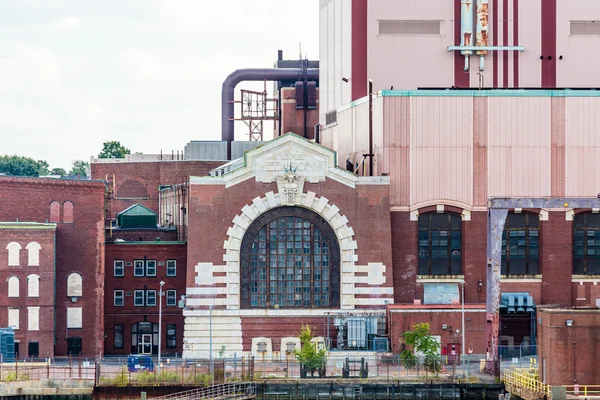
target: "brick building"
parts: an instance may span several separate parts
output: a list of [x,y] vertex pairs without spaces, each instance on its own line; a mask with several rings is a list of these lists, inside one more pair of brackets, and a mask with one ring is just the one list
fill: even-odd
[[57,223],[1,222],[0,227],[0,282],[5,282],[0,291],[0,325],[14,328],[15,334],[15,351],[17,356],[34,357],[51,357],[54,353],[55,339],[54,335],[55,323],[54,315],[55,301],[54,297],[55,285],[55,244]]
[[[29,330],[23,340],[44,340],[37,350],[38,356],[78,354],[89,356],[101,354],[103,349],[104,237],[104,201],[106,186],[103,182],[93,181],[8,177],[2,176],[0,180],[1,196],[0,221],[7,223],[1,234],[4,241],[11,240],[1,247],[3,272],[11,275],[8,281],[19,284],[19,302],[8,297],[8,304],[20,309],[0,320],[1,325],[8,325],[18,314],[19,330],[35,327],[35,307],[40,307],[40,313],[54,303],[54,314],[50,317],[47,312],[40,315],[39,328],[35,336]],[[31,283],[31,294],[35,293],[34,279],[26,280],[29,275],[39,275],[39,299],[28,295]],[[54,332],[52,340],[45,336],[40,336],[52,323]],[[20,354],[24,356],[30,348],[35,355],[35,346],[26,348],[20,347]],[[39,246],[39,265],[35,265],[35,250]],[[30,324],[27,314],[32,318]],[[47,268],[52,268],[52,275]],[[55,238],[54,244],[49,243]]]
[[164,282],[162,301],[162,327],[161,350],[162,354],[181,354],[183,339],[183,316],[178,304],[181,296],[185,294],[186,258],[186,244],[182,242],[168,242],[164,241],[140,242],[118,241],[106,244],[106,274],[104,302],[104,319],[105,331],[104,348],[105,354],[154,354],[158,352],[160,281]]

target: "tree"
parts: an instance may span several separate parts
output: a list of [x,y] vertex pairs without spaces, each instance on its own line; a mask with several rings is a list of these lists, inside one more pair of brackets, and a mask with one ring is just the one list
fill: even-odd
[[313,377],[315,371],[319,370],[319,375],[323,377],[326,363],[326,353],[325,349],[317,349],[316,343],[311,342],[313,338],[312,329],[307,325],[302,325],[301,332],[298,337],[301,343],[301,348],[294,350],[295,358],[301,363],[301,367],[304,372],[304,376],[309,371]]
[[62,177],[63,176],[67,174],[65,170],[63,168],[57,167],[59,168],[54,168],[50,171],[50,175],[57,175]]
[[43,160],[37,161],[31,158],[12,155],[13,156],[6,155],[4,156],[0,156],[0,173],[3,173],[7,175],[18,176],[34,176],[47,175],[49,171],[49,166],[47,162]]
[[116,141],[109,141],[103,143],[103,148],[98,157],[101,158],[123,158],[127,154],[131,154],[131,151],[127,148],[123,146],[120,142]]
[[405,368],[414,368],[417,364],[419,360],[415,352],[423,355],[425,371],[436,373],[441,372],[440,351],[440,343],[430,334],[430,326],[427,322],[413,325],[413,330],[404,332],[402,336],[405,342],[411,349],[406,349],[400,354]]
[[70,176],[76,176],[84,178],[87,178],[87,171],[89,167],[89,163],[81,160],[75,160],[73,162],[71,171],[69,173]]

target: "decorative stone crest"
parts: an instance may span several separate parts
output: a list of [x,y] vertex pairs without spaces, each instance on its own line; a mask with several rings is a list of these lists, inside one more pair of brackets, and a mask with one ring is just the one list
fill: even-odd
[[297,204],[300,200],[300,195],[303,191],[303,184],[306,177],[296,175],[296,168],[293,168],[291,162],[289,167],[284,167],[285,174],[277,178],[278,192],[284,196],[280,196],[282,203],[289,205]]

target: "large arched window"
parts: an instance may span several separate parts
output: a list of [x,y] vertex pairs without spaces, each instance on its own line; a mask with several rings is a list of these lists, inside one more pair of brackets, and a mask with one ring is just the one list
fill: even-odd
[[39,279],[40,279],[39,275],[34,274],[30,274],[27,279],[28,287],[28,297],[39,297]]
[[71,273],[67,279],[67,297],[82,297],[82,278],[80,274],[76,273]]
[[501,275],[535,275],[540,273],[539,250],[539,215],[528,213],[509,213],[506,220],[502,238],[502,256]]
[[419,252],[418,275],[460,275],[462,272],[462,216],[458,214],[448,213],[427,213],[418,216],[418,242]]
[[243,308],[306,308],[339,307],[340,253],[336,235],[330,225],[314,212],[299,207],[281,207],[269,211],[257,218],[249,227],[242,241],[241,252],[242,265],[241,272],[241,304]]
[[573,273],[580,275],[584,274],[591,275],[596,275],[600,274],[600,214],[596,213],[582,213],[574,215],[573,261]]
[[12,276],[8,278],[8,297],[19,297],[20,287],[19,289],[20,283],[20,282],[19,278],[15,276]]
[[36,242],[30,242],[26,247],[26,248],[28,252],[28,266],[39,266],[39,255],[41,248],[41,246]]
[[7,245],[6,249],[8,250],[8,265],[11,266],[19,266],[20,264],[20,259],[19,254],[20,256],[21,245],[16,242],[12,242]]

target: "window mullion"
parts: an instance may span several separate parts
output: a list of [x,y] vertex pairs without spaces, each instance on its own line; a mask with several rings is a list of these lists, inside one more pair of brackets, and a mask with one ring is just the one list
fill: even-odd
[[[266,284],[266,303],[265,303],[268,309],[271,306],[270,301],[270,295],[271,297],[270,288],[270,266],[269,262],[270,260],[270,228],[268,223],[265,230],[266,237],[265,238],[265,262]],[[260,243],[259,245],[259,267],[258,271],[259,281],[260,281]],[[259,294],[259,305],[260,303],[260,292]],[[259,284],[259,293],[260,291],[260,283]]]

